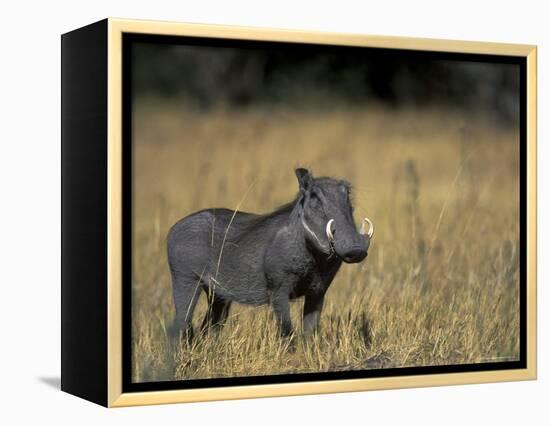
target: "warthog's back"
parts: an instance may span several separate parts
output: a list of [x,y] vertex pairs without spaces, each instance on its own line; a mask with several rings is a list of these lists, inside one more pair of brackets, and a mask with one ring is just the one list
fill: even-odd
[[168,234],[168,259],[173,276],[181,276],[201,283],[205,286],[214,286],[218,295],[225,298],[248,304],[261,304],[267,302],[265,279],[263,271],[263,253],[268,242],[272,226],[267,226],[262,216],[243,212],[237,212],[227,209],[210,209],[200,211],[184,218],[174,225]]

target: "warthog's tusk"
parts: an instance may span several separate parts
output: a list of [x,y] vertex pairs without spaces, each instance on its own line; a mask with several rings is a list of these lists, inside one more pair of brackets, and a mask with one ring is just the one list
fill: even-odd
[[366,235],[370,240],[372,237],[374,232],[374,228],[373,224],[371,220],[367,218],[364,218],[361,226],[360,233],[361,235],[365,235],[365,223],[369,224],[368,225],[368,230],[366,234]]
[[326,234],[329,241],[333,241],[334,240],[334,236],[332,230],[332,224],[334,221],[334,219],[330,219],[327,223],[326,228]]

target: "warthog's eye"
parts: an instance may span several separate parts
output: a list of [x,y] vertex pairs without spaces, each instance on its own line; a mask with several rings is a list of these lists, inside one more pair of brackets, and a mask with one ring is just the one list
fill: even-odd
[[316,208],[320,206],[320,201],[317,195],[313,192],[312,191],[310,198],[310,203],[311,207]]

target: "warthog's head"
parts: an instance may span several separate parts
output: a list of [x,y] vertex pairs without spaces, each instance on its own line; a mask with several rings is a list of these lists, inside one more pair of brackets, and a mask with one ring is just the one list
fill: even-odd
[[328,255],[335,254],[347,263],[356,263],[362,261],[367,255],[374,229],[371,221],[365,217],[359,231],[356,228],[353,217],[353,207],[350,197],[351,185],[345,181],[328,178],[314,178],[308,170],[300,168],[296,170],[300,191],[298,201],[298,213],[305,231],[306,239],[315,249]]

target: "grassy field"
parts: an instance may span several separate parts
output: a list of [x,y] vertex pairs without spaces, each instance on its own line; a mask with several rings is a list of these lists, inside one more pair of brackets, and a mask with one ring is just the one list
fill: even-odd
[[[441,111],[397,111],[378,109],[299,111],[267,110],[194,112],[175,107],[136,104],[134,123],[134,229],[132,315],[133,378],[134,382],[338,370],[467,363],[518,359],[519,355],[519,168],[517,128],[504,130],[480,117]],[[375,223],[375,233],[367,261],[358,265],[344,265],[328,291],[319,336],[305,340],[298,337],[291,349],[278,336],[270,308],[233,305],[228,322],[218,338],[206,335],[172,349],[165,334],[174,316],[165,240],[167,231],[179,218],[206,207],[235,207],[250,188],[241,210],[265,213],[292,199],[297,190],[294,166],[309,166],[314,174],[346,178],[353,183],[357,221],[367,215]],[[193,317],[196,328],[200,324],[207,306],[203,295]],[[301,299],[292,304],[294,326],[300,328]]]

